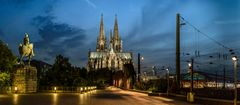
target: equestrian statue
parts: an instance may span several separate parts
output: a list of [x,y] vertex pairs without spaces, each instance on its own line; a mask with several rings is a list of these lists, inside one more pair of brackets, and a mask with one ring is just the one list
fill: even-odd
[[25,64],[23,62],[23,58],[26,57],[28,57],[28,65],[30,65],[30,61],[31,59],[34,55],[33,48],[33,44],[29,42],[29,38],[27,33],[25,33],[25,37],[24,38],[23,43],[24,44],[20,43],[19,48],[20,60],[20,64]]

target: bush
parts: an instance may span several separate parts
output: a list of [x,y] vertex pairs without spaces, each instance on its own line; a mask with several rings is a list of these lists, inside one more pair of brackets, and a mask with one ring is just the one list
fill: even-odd
[[10,86],[11,82],[10,78],[10,74],[5,72],[3,72],[1,73],[0,71],[0,87],[5,87]]
[[141,82],[136,84],[134,87],[135,89],[142,90],[146,91],[147,90],[154,92],[166,92],[167,90],[167,81],[164,79],[158,79],[154,80],[151,80],[145,83],[146,82]]

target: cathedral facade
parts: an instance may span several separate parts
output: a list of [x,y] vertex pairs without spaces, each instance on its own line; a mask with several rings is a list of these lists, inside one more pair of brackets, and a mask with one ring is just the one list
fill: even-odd
[[107,39],[105,35],[103,19],[103,15],[101,15],[100,28],[99,34],[97,38],[96,51],[89,51],[88,56],[88,60],[87,69],[90,70],[95,70],[104,68],[108,68],[110,70],[123,70],[123,65],[126,64],[132,63],[132,53],[130,52],[124,52],[122,46],[123,43],[119,34],[117,18],[117,16],[115,16],[114,28],[113,32],[111,29],[110,32],[109,39]]

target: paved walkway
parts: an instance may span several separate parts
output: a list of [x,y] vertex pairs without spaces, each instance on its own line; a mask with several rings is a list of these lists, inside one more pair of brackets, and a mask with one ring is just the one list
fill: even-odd
[[0,95],[0,105],[188,105],[189,103],[161,97],[152,97],[142,93],[127,91],[112,87],[110,87],[105,90],[97,90],[90,92],[82,94],[78,93],[47,93],[27,94],[22,94],[4,95]]

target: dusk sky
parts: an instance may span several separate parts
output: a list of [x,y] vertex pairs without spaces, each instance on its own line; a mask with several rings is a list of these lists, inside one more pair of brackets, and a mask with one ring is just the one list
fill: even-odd
[[[0,0],[0,39],[9,45],[14,54],[18,56],[18,47],[24,37],[24,33],[28,33],[30,37],[30,41],[34,44],[35,55],[34,59],[42,60],[51,64],[53,63],[56,55],[59,54],[69,57],[71,64],[78,66],[86,66],[88,55],[88,49],[96,50],[96,42],[99,30],[100,18],[101,14],[103,14],[105,32],[108,39],[109,37],[109,30],[113,29],[115,13],[116,15],[117,13],[120,35],[123,41],[123,51],[132,51],[134,54],[134,60],[136,65],[136,56],[138,52],[144,57],[143,66],[147,66],[150,67],[154,65],[165,66],[170,66],[174,68],[175,62],[175,51],[176,13],[180,13],[182,17],[215,40],[236,51],[240,49],[240,0]],[[189,53],[193,55],[196,49],[200,51],[202,55],[209,55],[220,52],[221,54],[229,52],[227,50],[200,34],[189,25],[185,25],[181,27],[181,52],[182,56],[186,56],[182,53]],[[205,60],[200,62],[206,63]]]

